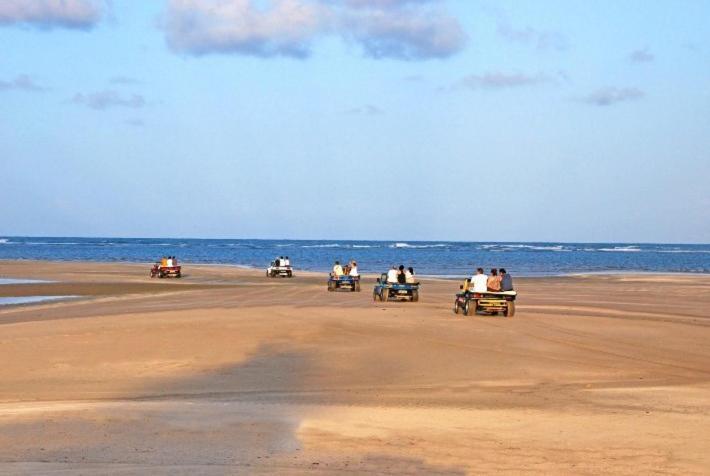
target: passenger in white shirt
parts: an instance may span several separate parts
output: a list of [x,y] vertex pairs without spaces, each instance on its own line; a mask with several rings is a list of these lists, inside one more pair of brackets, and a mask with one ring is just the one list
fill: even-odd
[[283,261],[283,266],[288,267],[290,266],[290,260],[288,256],[287,255]]
[[387,276],[387,283],[397,283],[398,281],[398,272],[397,268],[394,266],[388,271]]
[[477,273],[471,277],[471,284],[473,287],[472,291],[478,293],[484,293],[488,291],[487,284],[488,276],[484,272],[482,268],[477,268]]
[[352,261],[350,270],[349,275],[353,277],[359,277],[359,271],[358,273],[357,263],[354,261]]
[[339,262],[340,261],[336,261],[334,266],[333,269],[333,274],[335,277],[339,277],[344,275],[343,269]]

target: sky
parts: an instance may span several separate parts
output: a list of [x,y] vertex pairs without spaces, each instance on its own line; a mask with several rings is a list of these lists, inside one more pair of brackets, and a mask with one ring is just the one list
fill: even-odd
[[549,0],[532,2],[489,0],[4,0],[0,1],[0,235],[65,236],[618,242],[710,243],[710,1],[615,1]]

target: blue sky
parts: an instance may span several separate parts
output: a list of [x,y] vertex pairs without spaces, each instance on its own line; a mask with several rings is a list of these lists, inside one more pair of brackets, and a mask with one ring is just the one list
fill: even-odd
[[523,241],[581,241],[710,242],[710,3],[705,1],[617,1],[275,0],[157,0],[153,1],[25,0],[0,3],[0,235],[475,240]]

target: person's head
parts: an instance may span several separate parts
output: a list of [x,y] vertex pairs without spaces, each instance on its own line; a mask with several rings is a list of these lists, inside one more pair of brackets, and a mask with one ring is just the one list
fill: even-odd
[[483,274],[484,272],[483,268],[479,268],[481,267],[477,268],[477,274]]
[[500,275],[502,275],[506,274],[506,270],[504,268],[500,268],[499,271]]
[[397,269],[396,265],[392,265],[391,269],[393,270],[397,270]]
[[413,267],[409,267],[408,269],[411,274],[415,274],[414,273]]
[[492,268],[491,271],[491,275],[493,276],[497,276],[498,274],[497,270],[494,268]]
[[398,271],[402,271],[404,270],[404,266],[402,265],[400,265],[398,269],[400,270]]
[[353,259],[352,264],[353,267],[357,266],[356,260],[355,262]]
[[336,260],[335,263],[335,265],[340,265],[339,261]]

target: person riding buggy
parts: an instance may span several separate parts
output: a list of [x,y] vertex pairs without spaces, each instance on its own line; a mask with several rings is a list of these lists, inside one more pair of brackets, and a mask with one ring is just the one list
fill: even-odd
[[414,270],[410,267],[406,269],[402,264],[398,268],[394,266],[386,273],[383,273],[378,279],[373,291],[373,300],[377,301],[400,300],[408,300],[412,302],[418,302],[419,298],[419,285],[414,276]]
[[328,287],[328,291],[334,291],[340,289],[347,289],[353,292],[360,292],[360,277],[356,261],[349,262],[345,267],[341,266],[339,261],[335,261],[335,263],[329,277],[327,285]]

